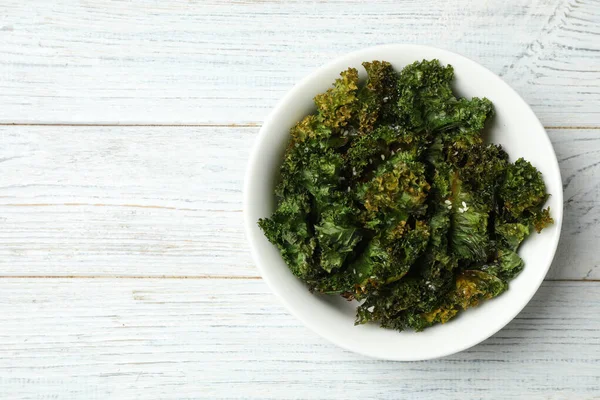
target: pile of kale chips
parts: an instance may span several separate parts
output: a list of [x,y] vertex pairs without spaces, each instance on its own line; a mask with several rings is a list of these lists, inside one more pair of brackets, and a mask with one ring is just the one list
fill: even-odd
[[316,113],[306,117],[291,129],[291,137],[281,168],[281,179],[276,189],[278,206],[272,217],[259,220],[259,224],[268,239],[277,246],[292,272],[306,283],[311,290],[364,301],[358,309],[356,322],[378,321],[382,326],[399,330],[410,328],[419,331],[438,322],[445,323],[460,311],[501,294],[525,265],[516,250],[533,229],[539,231],[552,222],[549,209],[542,209],[548,195],[540,172],[523,158],[511,163],[501,146],[483,143],[482,132],[485,122],[493,115],[493,104],[485,98],[457,98],[452,91],[453,67],[441,65],[437,60],[423,61],[407,66],[398,74],[387,61],[364,62],[369,80],[360,86],[357,69],[345,70],[328,91],[315,97]]

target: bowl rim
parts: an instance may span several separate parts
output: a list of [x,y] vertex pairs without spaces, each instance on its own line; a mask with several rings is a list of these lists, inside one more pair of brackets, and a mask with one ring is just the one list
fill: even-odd
[[435,359],[458,353],[470,348],[488,339],[502,329],[516,317],[529,303],[539,289],[549,270],[555,255],[560,238],[563,219],[563,189],[561,183],[559,193],[551,193],[560,205],[558,209],[553,208],[553,217],[555,221],[556,232],[548,246],[549,261],[536,281],[531,282],[531,290],[528,296],[522,302],[503,317],[504,321],[496,327],[479,336],[472,342],[443,351],[425,356],[414,356],[400,357],[376,355],[363,350],[359,347],[353,347],[338,341],[334,337],[308,318],[305,318],[287,298],[284,292],[272,280],[267,270],[262,264],[258,248],[258,239],[252,231],[257,222],[252,217],[250,212],[253,176],[260,156],[260,152],[268,138],[276,117],[288,106],[288,102],[302,92],[316,78],[323,74],[334,66],[346,62],[350,63],[363,54],[372,52],[425,50],[435,52],[440,55],[440,59],[445,56],[471,63],[493,75],[513,95],[517,97],[535,119],[535,122],[544,133],[544,139],[551,150],[549,163],[554,175],[562,183],[562,178],[555,150],[544,127],[527,102],[507,83],[499,76],[481,64],[460,54],[433,46],[412,44],[384,44],[360,49],[337,57],[308,74],[292,87],[276,104],[262,124],[254,144],[251,148],[244,179],[243,194],[243,214],[246,237],[250,245],[252,258],[266,283],[287,309],[293,315],[307,327],[330,342],[347,350],[372,358],[399,361],[415,361]]

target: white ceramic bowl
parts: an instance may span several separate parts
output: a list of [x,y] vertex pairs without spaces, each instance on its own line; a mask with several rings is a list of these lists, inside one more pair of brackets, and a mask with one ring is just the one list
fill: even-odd
[[[563,201],[561,178],[557,160],[551,143],[543,127],[530,108],[518,94],[496,75],[477,63],[462,56],[437,48],[414,45],[387,45],[364,49],[341,57],[320,68],[302,80],[280,101],[262,126],[249,160],[244,191],[244,213],[246,230],[254,260],[266,282],[292,313],[311,329],[332,342],[346,349],[373,357],[392,360],[422,360],[446,356],[474,346],[500,330],[522,310],[538,289],[549,268],[558,243],[562,219]],[[519,253],[526,263],[524,270],[509,284],[509,290],[497,298],[484,302],[480,306],[466,311],[446,324],[440,324],[420,332],[399,332],[381,328],[375,324],[354,326],[356,303],[346,301],[340,297],[311,294],[300,280],[292,275],[276,248],[270,244],[257,225],[258,218],[272,215],[276,204],[273,193],[284,150],[289,137],[289,129],[304,116],[314,111],[313,97],[329,88],[341,71],[351,67],[357,68],[362,78],[367,74],[361,66],[362,61],[387,60],[398,70],[415,61],[435,58],[455,68],[454,88],[459,95],[467,97],[486,97],[493,102],[496,112],[490,131],[489,141],[503,145],[513,161],[520,157],[527,159],[542,172],[551,197],[548,202],[555,224],[538,235],[534,233],[522,246]]]

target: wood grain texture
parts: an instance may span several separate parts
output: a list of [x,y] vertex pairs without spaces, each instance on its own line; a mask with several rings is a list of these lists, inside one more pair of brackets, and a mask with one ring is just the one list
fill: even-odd
[[[518,0],[507,2],[485,0],[335,1],[183,0],[157,1],[59,0],[31,2],[4,0],[0,2],[0,125],[0,313],[0,399],[112,398],[209,399],[382,398],[455,399],[600,399],[600,259],[595,251],[600,239],[600,19],[600,3],[596,0]],[[299,80],[326,61],[353,50],[384,43],[425,43],[462,53],[498,73],[525,98],[546,126],[590,128],[549,130],[561,165],[565,194],[565,210],[562,239],[548,279],[582,281],[547,281],[521,314],[496,336],[465,352],[430,362],[398,363],[371,360],[343,351],[306,329],[279,304],[254,268],[243,233],[241,190],[248,152],[262,120],[280,97]]]
[[312,398],[387,399],[391,398],[448,399],[490,399],[507,398],[547,399],[580,399],[597,398],[600,385],[600,316],[597,311],[600,294],[600,286],[594,283],[553,282],[544,284],[529,306],[511,323],[492,338],[465,352],[438,360],[406,363],[373,360],[341,350],[300,325],[279,303],[262,281],[199,280],[21,279],[2,279],[0,285],[3,327],[0,333],[0,397],[15,399],[62,398],[104,399],[108,398],[213,399],[283,399]]
[[561,277],[575,279],[600,279],[600,258],[595,250],[600,242],[600,130],[551,130],[549,133],[558,158],[563,182],[564,200],[564,210],[562,231],[558,248],[549,277]]
[[473,0],[375,1],[366,6],[363,1],[190,1],[186,0],[129,2],[125,1],[73,1],[62,0],[32,3],[19,0],[3,0],[0,10],[0,122],[210,124],[259,122],[293,84],[328,60],[353,50],[385,43],[417,43],[434,45],[461,53],[480,62],[500,75],[528,101],[546,126],[599,126],[600,116],[597,105],[600,101],[600,4],[594,0],[518,0],[507,2]]
[[241,190],[248,151],[257,130],[251,129],[138,127],[134,128],[96,127],[0,127],[0,168],[0,217],[3,227],[0,233],[0,275],[152,275],[257,275],[249,256],[243,232],[241,206]]
[[[0,218],[3,228],[0,232],[0,275],[67,276],[78,275],[109,276],[257,276],[244,236],[242,221],[242,186],[247,156],[258,128],[178,127],[84,127],[0,126],[0,168]],[[597,160],[600,153],[600,137],[597,130],[549,130],[559,159],[565,188],[565,212],[562,237],[554,264],[548,277],[552,279],[600,279],[599,259],[593,249],[600,240],[600,165]]]

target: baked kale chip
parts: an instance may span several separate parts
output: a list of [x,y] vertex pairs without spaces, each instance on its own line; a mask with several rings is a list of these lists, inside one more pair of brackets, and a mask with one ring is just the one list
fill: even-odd
[[360,82],[358,71],[353,68],[343,71],[330,89],[314,98],[316,112],[305,117],[291,129],[289,143],[280,171],[281,177],[275,191],[278,206],[272,216],[258,221],[266,236],[278,249],[292,272],[306,283],[310,290],[363,301],[357,311],[356,324],[376,322],[385,328],[422,330],[434,324],[447,322],[463,310],[500,295],[508,288],[508,283],[526,266],[518,254],[519,246],[535,229],[538,233],[553,222],[548,208],[543,208],[548,196],[541,173],[527,161],[520,159],[512,164],[501,146],[484,143],[482,131],[494,112],[492,103],[484,98],[459,98],[452,92],[453,68],[436,60],[412,63],[398,73],[385,61],[364,62],[367,80]]

